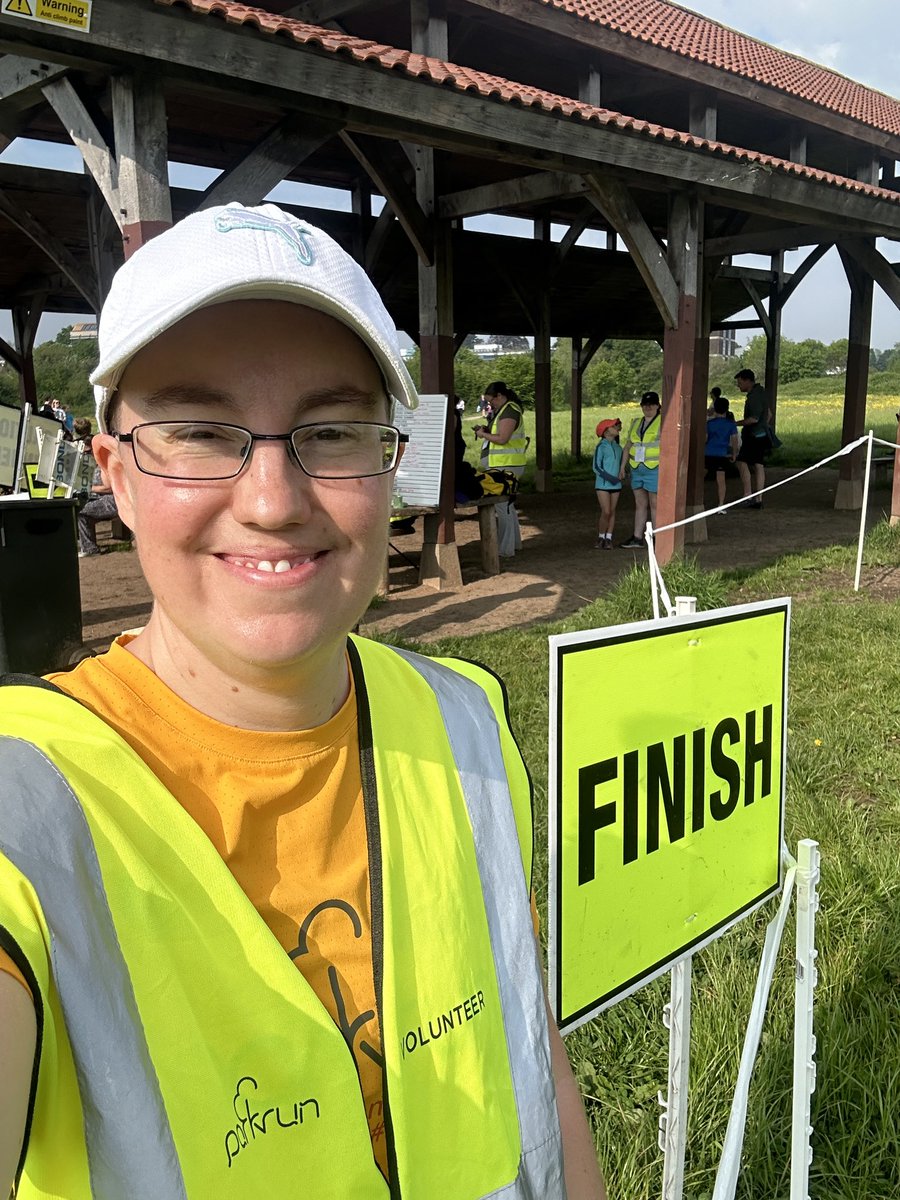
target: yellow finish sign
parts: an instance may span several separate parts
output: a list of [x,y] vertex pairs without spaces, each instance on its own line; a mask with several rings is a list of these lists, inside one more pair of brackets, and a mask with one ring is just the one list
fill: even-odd
[[92,0],[2,0],[1,12],[6,15],[86,31],[90,31]]
[[675,618],[550,638],[551,722],[550,761],[550,984],[556,1018],[563,1032],[575,1028],[716,937],[780,889],[785,757],[787,660],[790,601],[785,599]]

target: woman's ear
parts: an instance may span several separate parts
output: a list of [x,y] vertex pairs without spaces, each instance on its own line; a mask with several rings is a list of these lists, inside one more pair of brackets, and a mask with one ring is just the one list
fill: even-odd
[[104,483],[111,488],[119,514],[124,523],[131,529],[135,528],[135,508],[132,484],[122,456],[131,455],[130,447],[124,446],[111,434],[99,433],[92,438],[92,449],[94,457],[100,469]]

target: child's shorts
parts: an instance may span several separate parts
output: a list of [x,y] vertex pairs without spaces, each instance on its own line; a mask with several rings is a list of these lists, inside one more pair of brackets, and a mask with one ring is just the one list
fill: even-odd
[[623,486],[621,482],[615,485],[604,481],[596,481],[595,477],[595,490],[597,491],[612,492],[617,493],[621,491]]

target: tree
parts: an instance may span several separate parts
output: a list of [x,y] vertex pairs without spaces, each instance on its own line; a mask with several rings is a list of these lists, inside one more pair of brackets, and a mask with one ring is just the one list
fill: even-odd
[[97,342],[93,339],[70,341],[70,326],[61,330],[54,341],[41,344],[34,350],[34,368],[38,397],[55,396],[66,408],[74,411],[76,415],[90,415],[94,410],[93,394],[88,377],[97,364],[99,356]]
[[830,343],[825,349],[825,370],[828,375],[842,374],[846,372],[849,347],[848,339],[844,338]]

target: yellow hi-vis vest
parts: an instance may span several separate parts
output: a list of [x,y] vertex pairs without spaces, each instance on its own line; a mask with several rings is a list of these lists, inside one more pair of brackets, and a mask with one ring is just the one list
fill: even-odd
[[528,440],[524,431],[524,415],[521,405],[508,399],[492,419],[488,432],[495,433],[499,430],[499,423],[502,419],[518,417],[519,423],[509,441],[501,445],[488,442],[488,467],[502,469],[525,465]]
[[641,437],[640,429],[643,418],[639,417],[633,420],[628,433],[626,441],[631,443],[629,454],[629,464],[632,469],[641,464],[650,469],[657,469],[659,465],[659,458],[661,427],[661,413],[658,413],[645,430]]
[[354,638],[348,648],[357,690],[361,762],[371,878],[373,957],[384,1061],[384,1111],[391,1179],[387,1185],[374,1160],[356,1068],[344,1037],[199,828],[126,743],[89,710],[45,685],[3,687],[0,723],[0,943],[21,967],[35,998],[39,1046],[16,1197],[85,1200],[276,1200],[302,1195],[321,1200],[466,1200],[503,1194],[504,1200],[565,1200],[561,1148],[541,978],[528,905],[531,841],[530,787],[504,714],[502,684],[466,662],[443,663]]

